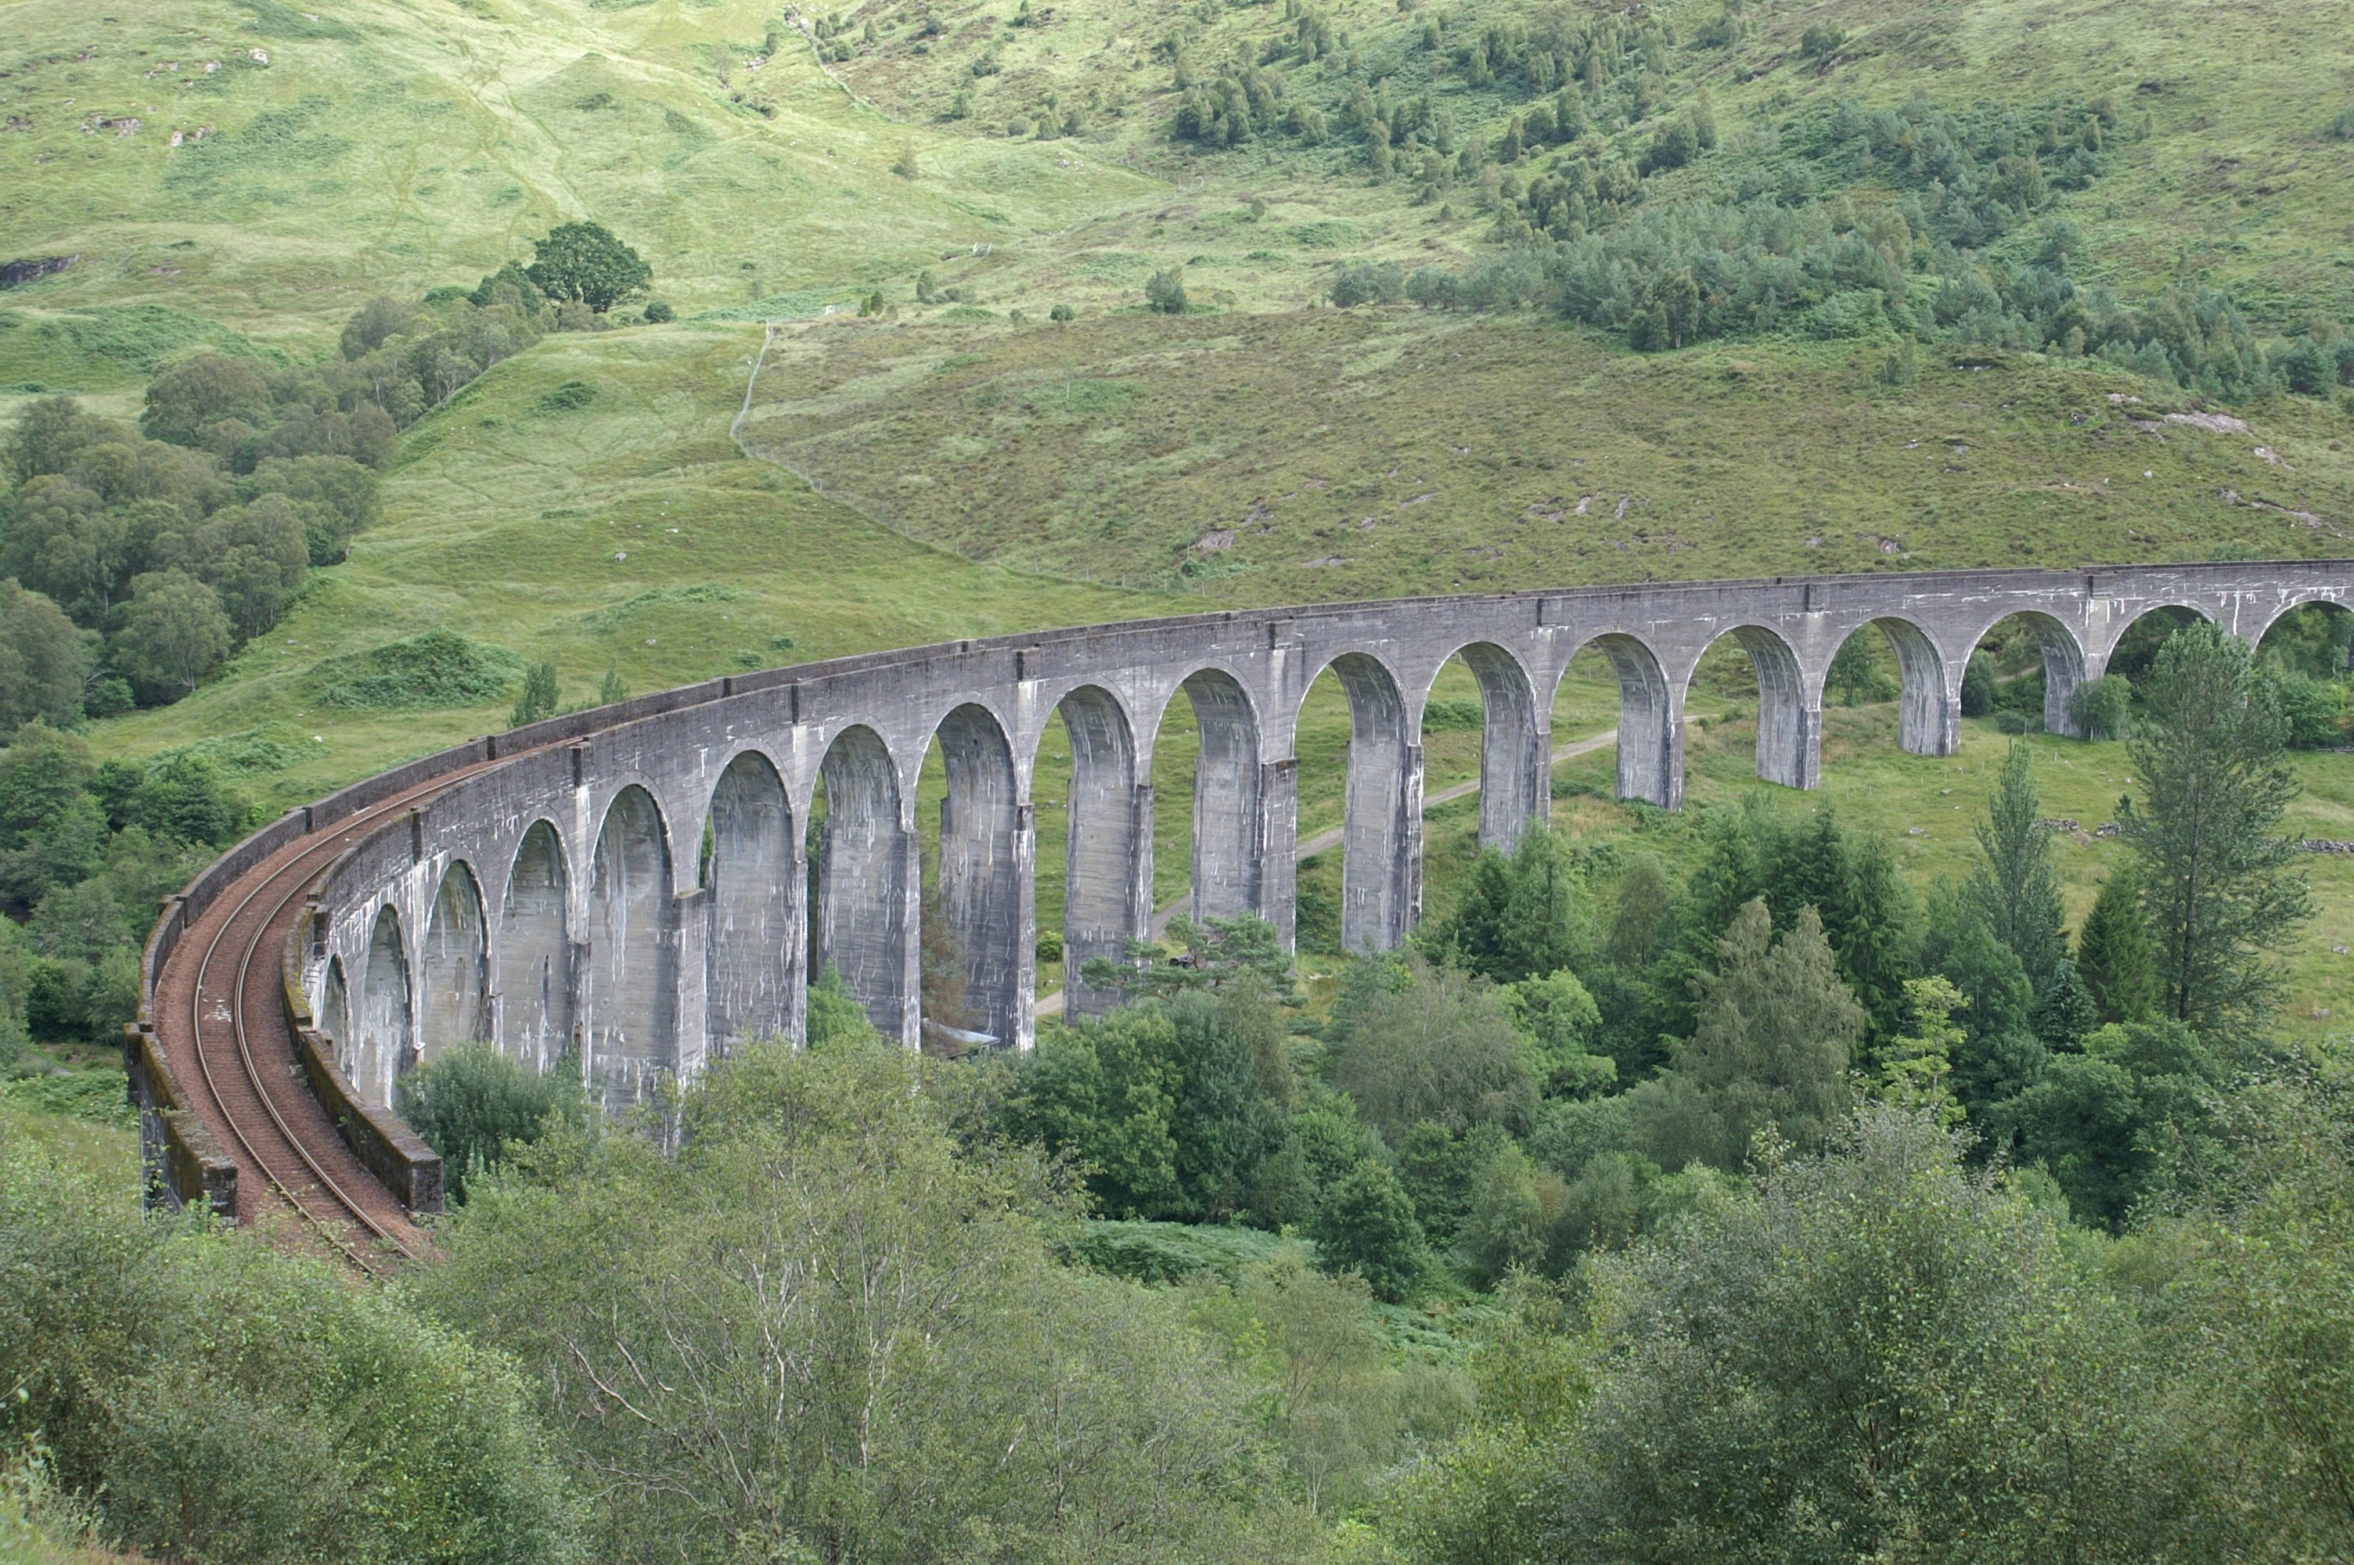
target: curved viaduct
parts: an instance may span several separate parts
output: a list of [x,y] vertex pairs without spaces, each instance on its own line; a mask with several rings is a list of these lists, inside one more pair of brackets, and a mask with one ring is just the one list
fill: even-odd
[[[285,895],[270,919],[247,911],[284,1004],[261,1054],[303,1047],[351,1154],[377,1176],[416,1181],[419,1147],[384,1110],[397,1074],[455,1041],[485,1037],[537,1067],[574,1047],[609,1105],[635,1100],[657,1075],[692,1072],[745,1036],[800,1034],[812,962],[834,966],[886,1036],[920,1038],[918,772],[934,744],[946,763],[937,881],[980,1031],[1020,1047],[1033,1038],[1033,768],[1044,730],[1059,711],[1072,744],[1064,940],[1069,973],[1146,935],[1152,910],[1152,748],[1171,703],[1188,700],[1199,727],[1190,882],[1197,916],[1259,913],[1292,938],[1296,829],[1295,724],[1309,685],[1328,667],[1340,677],[1352,718],[1346,790],[1342,939],[1352,950],[1396,946],[1419,916],[1423,707],[1435,676],[1460,653],[1485,700],[1480,840],[1507,845],[1548,810],[1551,699],[1573,655],[1600,648],[1621,684],[1617,792],[1672,809],[1682,802],[1682,704],[1702,653],[1730,635],[1759,677],[1758,775],[1800,789],[1818,784],[1823,686],[1837,648],[1867,624],[1885,630],[1900,668],[1903,748],[1937,756],[1957,747],[1963,663],[1998,621],[2023,615],[2044,649],[2047,727],[2066,732],[2069,692],[2102,671],[2125,629],[2152,609],[2185,607],[2252,641],[2295,605],[2354,597],[2354,561],[1868,575],[1609,587],[1213,613],[953,643],[729,677],[523,728],[415,762],[288,815],[235,849],[168,906],[148,950],[146,1002],[130,1050],[155,1164],[178,1195],[250,1182],[271,1158],[238,1155],[229,1110],[186,1082],[215,1011],[268,1031],[245,987],[188,970],[223,939],[221,905],[268,877]],[[826,805],[814,865],[803,849],[821,783]],[[1098,1008],[1105,997],[1072,985],[1072,1009]]]

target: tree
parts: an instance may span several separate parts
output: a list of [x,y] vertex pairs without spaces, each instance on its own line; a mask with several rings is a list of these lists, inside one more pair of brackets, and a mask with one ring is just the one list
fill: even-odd
[[1846,1105],[1845,1071],[1864,1034],[1865,1014],[1840,979],[1818,916],[1808,907],[1777,941],[1771,915],[1762,899],[1745,905],[1719,943],[1719,971],[1696,980],[1701,1000],[1697,1033],[1676,1050],[1671,1069],[1637,1089],[1638,1135],[1647,1153],[1671,1169],[1696,1159],[1731,1172],[1742,1168],[1757,1132],[1770,1128],[1785,1141],[1802,1146],[1820,1145]]
[[1900,1108],[1925,1115],[1941,1128],[1952,1128],[1966,1117],[1950,1086],[1953,1055],[1966,1036],[1952,1020],[1953,1013],[1966,1005],[1966,1000],[1948,979],[1935,976],[1912,980],[1906,986],[1913,1017],[1912,1032],[1892,1040],[1884,1051],[1879,1096]]
[[110,651],[113,664],[129,677],[145,699],[162,704],[193,692],[202,678],[227,655],[231,642],[230,623],[214,590],[183,571],[171,570],[142,575],[133,581],[133,600]]
[[2285,753],[2285,725],[2275,693],[2243,643],[2203,621],[2176,632],[2159,651],[2145,690],[2151,721],[2129,747],[2140,801],[2120,801],[2121,833],[2137,855],[2143,899],[2153,928],[2165,1015],[2207,1031],[2252,1024],[2268,1012],[2280,985],[2271,954],[2312,909],[2303,874],[2293,868],[2296,842],[2271,834],[2300,787]]
[[206,433],[215,425],[234,420],[253,429],[270,421],[269,385],[251,360],[202,351],[170,365],[157,374],[147,388],[140,426],[150,438],[184,446],[204,446]]
[[1540,1546],[1512,1558],[1650,1565],[1696,1560],[2019,1559],[2131,1560],[2165,1558],[2205,1540],[2212,1498],[2180,1465],[2136,1395],[2142,1363],[2132,1317],[2079,1259],[2051,1216],[1964,1166],[1956,1140],[1920,1116],[1874,1104],[1841,1131],[1832,1154],[1769,1167],[1757,1189],[1591,1264],[1589,1324],[1575,1363],[1590,1373],[1568,1429],[1510,1475],[1546,1522]]
[[1610,1056],[1595,1051],[1602,1020],[1597,1004],[1574,972],[1564,969],[1544,977],[1527,979],[1501,989],[1498,994],[1507,1015],[1531,1045],[1541,1090],[1547,1094],[1583,1097],[1610,1090],[1617,1080],[1617,1065]]
[[514,1150],[537,1139],[551,1120],[578,1125],[585,1118],[587,1102],[576,1060],[567,1054],[545,1073],[531,1071],[489,1042],[469,1042],[448,1050],[396,1083],[397,1108],[403,1120],[443,1158],[448,1196],[453,1203],[463,1204],[469,1179],[505,1163]]
[[652,269],[635,252],[597,222],[562,224],[534,243],[535,259],[525,272],[533,284],[552,300],[582,302],[601,315],[651,281]]
[[2068,696],[2067,714],[2088,740],[2111,740],[2124,737],[2130,719],[2133,688],[2130,681],[2119,675],[2106,675],[2081,682]]
[[1556,972],[1586,957],[1591,941],[1591,920],[1582,878],[1565,836],[1538,825],[1527,830],[1510,853],[1492,847],[1481,852],[1457,909],[1430,937],[1431,948],[1470,972],[1503,984]]
[[1885,668],[1872,637],[1859,631],[1841,644],[1826,675],[1826,690],[1838,694],[1845,705],[1852,707],[1862,702],[1886,701],[1897,694],[1897,687]]
[[1177,1059],[1177,1032],[1163,1007],[1145,1003],[1046,1030],[1023,1073],[1021,1097],[1010,1113],[1017,1132],[1052,1151],[1069,1153],[1086,1174],[1088,1187],[1102,1211],[1121,1218],[1169,1216],[1182,1198],[1173,1130],[1182,1075]]
[[2073,1215],[2088,1224],[2121,1231],[2138,1202],[2159,1189],[2165,1164],[2187,1162],[2200,1171],[2215,1158],[2181,1155],[2187,1147],[2212,1152],[2210,1097],[2227,1077],[2226,1065],[2197,1035],[2179,1022],[2107,1025],[2088,1036],[2083,1051],[2054,1055],[2043,1078],[1997,1107],[1988,1117],[1999,1135],[2012,1141],[2016,1160],[2043,1166],[2067,1194]]
[[2050,833],[2045,827],[2028,744],[2012,741],[1995,791],[1989,796],[1987,818],[1974,828],[1980,855],[1964,887],[1964,898],[1997,938],[2012,949],[2040,999],[2058,983],[2058,969],[2068,961],[2058,880],[2049,862]]
[[1312,1228],[1320,1268],[1333,1273],[1353,1273],[1363,1279],[1375,1296],[1389,1302],[1405,1302],[1419,1287],[1430,1263],[1424,1236],[1407,1195],[1392,1172],[1373,1158],[1364,1158],[1322,1196]]
[[1493,989],[1448,969],[1435,969],[1416,961],[1400,987],[1367,995],[1334,1047],[1330,1078],[1393,1145],[1400,1145],[1414,1126],[1429,1120],[1457,1135],[1477,1124],[1495,1124],[1515,1132],[1526,1130],[1537,1103],[1537,1086],[1528,1047],[1505,1014]]
[[0,731],[10,731],[36,718],[62,728],[82,714],[92,655],[85,636],[47,596],[23,589],[13,579],[0,579]]
[[1952,1053],[1954,1091],[1974,1118],[2041,1077],[2048,1051],[2032,1027],[2035,1005],[2033,986],[2015,952],[1995,935],[1983,915],[1955,887],[1940,885],[1933,896],[1920,959],[1924,971],[1948,979],[1963,999],[1962,1018],[1964,1037]]
[[510,726],[518,728],[554,715],[557,711],[559,698],[557,671],[553,661],[541,661],[527,673],[524,686],[510,717]]
[[1153,310],[1163,314],[1180,315],[1186,313],[1189,302],[1184,283],[1182,266],[1155,271],[1148,280],[1145,290],[1147,304]]
[[2103,1023],[2148,1021],[2156,1016],[2162,1001],[2155,940],[2134,871],[2130,866],[2118,869],[2105,880],[2079,932],[2075,962],[2095,1002],[2097,1018]]
[[1653,855],[1639,852],[1628,855],[1614,887],[1612,916],[1603,954],[1610,963],[1627,968],[1639,968],[1649,960],[1667,923],[1674,892],[1667,875]]
[[76,451],[100,440],[120,438],[119,427],[89,413],[71,397],[44,397],[27,404],[20,414],[7,449],[9,471],[19,486],[34,478],[64,472]]
[[1966,717],[1983,717],[1994,711],[1997,695],[1997,681],[1992,659],[1982,652],[1973,650],[1966,662],[1960,696],[1962,715]]

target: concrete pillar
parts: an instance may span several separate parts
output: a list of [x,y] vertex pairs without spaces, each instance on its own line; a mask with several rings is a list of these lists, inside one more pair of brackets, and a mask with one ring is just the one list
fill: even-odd
[[553,826],[542,820],[526,830],[507,878],[494,951],[497,991],[495,998],[499,1041],[504,1052],[530,1070],[545,1071],[573,1042],[576,974],[566,916],[568,886],[563,851]]
[[1195,767],[1192,887],[1192,918],[1231,917],[1262,909],[1261,877],[1264,872],[1261,770],[1258,724],[1246,694],[1230,675],[1208,669],[1187,679],[1182,687],[1194,706],[1201,747]]
[[721,1056],[723,1051],[709,1030],[711,971],[711,899],[707,889],[697,885],[677,895],[672,920],[678,951],[675,966],[678,989],[673,1013],[677,1020],[673,1067],[680,1076],[690,1078],[700,1074],[710,1059]]
[[[1900,670],[1900,746],[1909,753],[1933,756],[1951,755],[1959,749],[1959,668],[1949,668],[1922,629],[1905,620],[1885,619],[1874,622],[1893,648]],[[1869,626],[1855,634],[1871,634]]]
[[1422,751],[1407,734],[1404,704],[1393,678],[1377,660],[1362,654],[1345,654],[1332,663],[1348,697],[1352,721],[1345,803],[1342,920],[1342,944],[1347,951],[1392,950],[1402,943],[1414,917],[1419,894]]
[[1068,812],[1064,938],[1066,1011],[1070,1014],[1097,1014],[1117,1003],[1116,992],[1091,990],[1078,976],[1088,959],[1126,963],[1130,941],[1149,939],[1151,913],[1153,792],[1139,777],[1133,736],[1122,708],[1107,692],[1090,687],[1067,696],[1059,708],[1072,744],[1073,767]]
[[1614,633],[1597,638],[1595,644],[1611,661],[1621,689],[1621,714],[1618,732],[1616,793],[1620,799],[1642,800],[1669,810],[1680,809],[1683,795],[1682,689],[1671,685],[1652,650],[1631,636]]
[[807,878],[801,843],[780,777],[765,757],[748,751],[731,762],[714,791],[710,811],[710,854],[702,912],[707,959],[706,1008],[680,1014],[706,1018],[699,1037],[712,1058],[724,1057],[745,1040],[799,1036],[805,1005],[807,940],[802,927]]
[[594,849],[589,931],[592,959],[585,1016],[589,1028],[588,1077],[609,1107],[618,1108],[642,1100],[653,1076],[677,1068],[678,1025],[676,968],[678,945],[672,869],[659,809],[643,787],[624,787],[609,807]]
[[2073,634],[2057,620],[2038,614],[2023,615],[2033,629],[2042,651],[2046,677],[2044,720],[2047,732],[2081,738],[2082,730],[2068,712],[2069,700],[2080,685],[2103,672],[2107,659],[2106,652],[2096,661],[2089,658]]
[[1810,697],[1804,675],[1790,646],[1777,635],[1761,627],[1741,626],[1733,632],[1751,658],[1758,684],[1756,771],[1759,778],[1793,788],[1810,789],[1819,786],[1821,716],[1819,698]]
[[360,1040],[355,1088],[369,1105],[382,1108],[391,1104],[393,1080],[409,1058],[413,1040],[411,990],[407,958],[398,913],[389,902],[380,909],[371,931],[356,1025]]
[[947,794],[941,806],[939,870],[942,909],[963,966],[966,1018],[960,1023],[1006,1044],[1025,1043],[1032,985],[1027,976],[1034,963],[1034,903],[1031,898],[1030,804],[1020,797],[1009,742],[992,714],[970,703],[952,711],[936,732],[947,776]]
[[912,821],[912,806],[903,806],[893,759],[874,731],[859,725],[837,737],[820,766],[828,804],[819,856],[815,952],[820,971],[832,967],[881,1033],[910,1047],[920,1046],[920,953],[917,942],[920,888],[920,843]]
[[1539,714],[1529,676],[1516,660],[1496,646],[1475,643],[1461,652],[1481,686],[1484,714],[1481,774],[1480,847],[1510,850],[1532,823],[1542,822],[1550,816],[1549,713]]
[[430,910],[422,953],[418,1001],[419,1058],[426,1061],[453,1047],[487,1036],[487,938],[478,883],[470,868],[461,860],[451,862],[444,872]]
[[1261,821],[1259,830],[1262,864],[1259,905],[1256,910],[1276,927],[1283,950],[1296,951],[1297,829],[1297,761],[1288,758],[1263,765],[1260,772]]

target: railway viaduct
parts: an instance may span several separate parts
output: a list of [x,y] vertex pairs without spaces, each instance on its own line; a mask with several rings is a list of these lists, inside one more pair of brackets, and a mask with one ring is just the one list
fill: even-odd
[[[1604,652],[1620,682],[1617,792],[1673,810],[1681,804],[1684,694],[1704,651],[1729,635],[1751,659],[1758,679],[1757,774],[1793,788],[1818,785],[1824,683],[1837,648],[1867,625],[1886,633],[1901,673],[1901,745],[1934,756],[1957,748],[1963,664],[1990,628],[2021,615],[2043,648],[2048,729],[2069,732],[2068,695],[2102,670],[2129,625],[2154,609],[2186,608],[2251,641],[2300,603],[2354,599],[2354,562],[2228,563],[2071,570],[1995,570],[1639,585],[1214,613],[950,643],[735,676],[544,722],[428,757],[289,814],[228,854],[167,908],[147,951],[146,1002],[131,1050],[156,1165],[177,1193],[224,1181],[218,1107],[184,1081],[208,1013],[187,939],[229,894],[278,876],[267,968],[285,995],[279,1030],[312,1037],[312,1080],[337,1101],[346,1139],[406,1135],[384,1110],[399,1072],[460,1040],[486,1038],[537,1067],[573,1048],[608,1105],[626,1105],[662,1074],[691,1073],[744,1037],[800,1034],[812,962],[834,968],[887,1037],[920,1040],[918,770],[937,744],[948,782],[939,820],[938,885],[980,1031],[1025,1048],[1034,1031],[1033,767],[1047,724],[1060,712],[1072,746],[1064,939],[1069,973],[1146,935],[1152,910],[1152,748],[1171,703],[1187,700],[1201,732],[1192,803],[1192,906],[1197,917],[1257,913],[1293,937],[1296,722],[1309,685],[1328,668],[1341,680],[1350,715],[1341,936],[1351,950],[1397,946],[1420,912],[1423,706],[1440,667],[1460,654],[1484,698],[1480,841],[1507,845],[1548,810],[1552,695],[1577,652]],[[803,848],[821,784],[825,810],[813,864]],[[1073,1010],[1100,1009],[1107,997],[1072,985]],[[254,1003],[241,979],[222,1014]]]

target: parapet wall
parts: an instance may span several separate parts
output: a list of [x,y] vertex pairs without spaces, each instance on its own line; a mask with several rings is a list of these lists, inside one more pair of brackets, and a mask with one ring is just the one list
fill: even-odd
[[[1478,678],[1484,702],[1481,839],[1506,845],[1547,812],[1552,697],[1572,658],[1589,647],[1606,653],[1621,683],[1617,784],[1621,796],[1680,806],[1684,694],[1703,652],[1731,635],[1759,673],[1758,773],[1802,789],[1819,782],[1823,684],[1840,644],[1869,623],[1887,633],[1903,679],[1901,743],[1919,754],[1947,754],[1958,744],[1961,675],[1969,653],[1999,620],[2023,614],[2045,652],[2047,727],[2067,732],[2069,692],[2102,671],[2124,630],[2154,608],[2186,607],[2253,641],[2286,609],[2354,594],[2354,563],[2236,563],[2079,571],[1974,571],[1642,585],[1199,614],[878,653],[711,681],[529,726],[413,762],[284,817],[224,857],[167,908],[148,950],[148,993],[174,938],[215,894],[277,848],[433,778],[467,772],[353,845],[316,883],[288,990],[356,1108],[382,1108],[400,1071],[463,1038],[487,1038],[539,1067],[569,1051],[614,1105],[752,1035],[799,1035],[812,963],[835,968],[881,1029],[913,1045],[920,1036],[918,772],[935,744],[947,767],[938,870],[941,906],[964,964],[971,1028],[1015,1047],[1032,1038],[1035,941],[1033,775],[1040,740],[1059,711],[1074,751],[1066,859],[1065,961],[1123,956],[1151,919],[1154,745],[1171,702],[1190,700],[1202,741],[1191,805],[1193,910],[1201,917],[1257,912],[1292,937],[1298,709],[1324,669],[1338,673],[1351,711],[1341,929],[1352,949],[1396,946],[1421,911],[1422,711],[1439,668],[1460,653]],[[803,845],[822,788],[825,821],[813,873]],[[1074,1010],[1104,1000],[1074,985]]]

